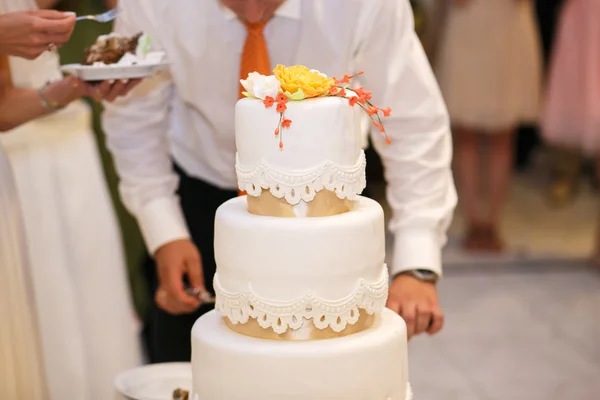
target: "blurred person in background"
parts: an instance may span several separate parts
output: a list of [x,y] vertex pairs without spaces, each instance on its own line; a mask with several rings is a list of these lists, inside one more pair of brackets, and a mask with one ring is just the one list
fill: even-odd
[[[572,146],[566,146],[558,142],[554,143],[548,141],[550,175],[551,181],[547,189],[547,198],[553,206],[561,207],[569,204],[576,198],[579,191],[583,169],[586,159],[580,148]],[[548,36],[552,35],[556,32],[559,18],[564,8],[565,0],[538,0],[538,12],[546,24],[541,23],[542,33]],[[547,58],[548,64],[550,64],[552,49],[552,43],[545,45],[545,51]],[[597,184],[597,178],[593,172],[592,177],[592,183]]]
[[[59,61],[56,52],[48,51],[31,61],[12,57],[3,63],[5,85],[15,85],[5,95],[0,122],[3,131],[16,127],[0,138],[0,143],[6,154],[16,182],[16,193],[19,203],[11,206],[22,210],[26,256],[29,261],[28,273],[32,288],[32,306],[36,313],[41,351],[36,368],[43,370],[47,394],[31,397],[22,396],[12,397],[0,393],[1,398],[104,400],[117,399],[113,381],[118,372],[142,364],[139,340],[139,328],[132,306],[119,232],[101,168],[91,127],[90,110],[81,97],[91,96],[98,100],[111,100],[131,89],[138,82],[105,82],[94,88],[72,78],[63,78],[59,70]],[[37,6],[32,0],[0,0],[0,13],[27,10]],[[53,2],[40,0],[40,6],[50,7]],[[12,376],[8,372],[7,379],[24,379]]]
[[[538,33],[534,19],[534,9],[531,0],[451,0],[448,8],[437,60],[437,72],[440,85],[448,106],[454,132],[456,169],[460,198],[466,217],[466,235],[463,247],[470,251],[501,252],[505,247],[499,231],[502,208],[510,189],[513,167],[515,130],[520,124],[536,122],[539,116],[541,81],[541,53]],[[480,145],[486,145],[484,153]]]
[[[600,2],[596,0],[568,0],[561,16],[556,46],[552,57],[546,101],[542,122],[543,137],[552,145],[561,146],[574,152],[581,152],[596,159],[596,176],[600,179],[600,31]],[[593,263],[600,268],[600,225]]]

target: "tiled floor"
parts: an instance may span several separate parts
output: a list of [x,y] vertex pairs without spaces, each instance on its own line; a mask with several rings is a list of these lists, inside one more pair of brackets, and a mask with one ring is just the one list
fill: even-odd
[[447,324],[443,332],[435,337],[419,337],[410,342],[409,348],[411,379],[417,400],[600,400],[600,274],[579,263],[558,268],[537,267],[533,270],[526,266],[488,270],[477,270],[471,267],[450,269],[441,286],[441,300],[446,312]]

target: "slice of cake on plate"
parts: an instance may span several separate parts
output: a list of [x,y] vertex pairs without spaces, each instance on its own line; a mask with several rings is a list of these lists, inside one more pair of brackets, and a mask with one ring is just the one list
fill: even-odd
[[136,51],[143,33],[139,33],[132,37],[125,37],[115,33],[111,33],[111,34],[98,37],[96,43],[85,50],[83,65],[92,65],[96,63],[109,64],[116,64],[127,54],[136,55]]

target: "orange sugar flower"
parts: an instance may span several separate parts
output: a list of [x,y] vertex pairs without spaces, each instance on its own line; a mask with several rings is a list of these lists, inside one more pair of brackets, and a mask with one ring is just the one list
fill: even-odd
[[352,89],[359,97],[364,95],[364,89],[362,86],[357,88]]
[[269,96],[266,96],[263,102],[263,103],[267,109],[273,106],[274,102],[274,101],[273,97]]
[[381,130],[381,126],[377,121],[373,120],[373,125]]
[[342,87],[338,93],[339,97],[340,96],[346,97],[346,92],[344,88]]
[[385,141],[386,139],[386,144],[389,144],[387,145],[391,144],[391,140],[390,137],[386,137]]
[[362,95],[358,97],[358,102],[363,105],[366,103],[366,99],[364,95]]
[[280,113],[284,113],[287,108],[286,104],[284,103],[278,103],[276,109],[277,112]]
[[350,107],[351,106],[354,106],[358,101],[358,97],[354,96],[348,98],[349,102]]
[[365,100],[370,100],[372,97],[372,92],[370,91],[365,91],[367,90],[363,91],[363,96],[367,99]]
[[337,94],[339,90],[336,86],[332,86],[329,91],[330,96],[331,95],[335,95]]
[[288,102],[288,100],[287,96],[283,93],[279,93],[276,99],[277,103],[284,103],[284,104]]
[[379,111],[377,107],[375,106],[368,106],[366,110],[368,114],[369,115],[371,116],[375,114]]
[[290,128],[292,121],[288,119],[283,119],[281,126],[284,128]]
[[274,132],[275,136],[278,136],[280,132],[280,129],[278,128],[276,128]]
[[389,117],[391,115],[391,111],[392,111],[390,107],[388,107],[386,108],[381,110],[384,116],[385,117]]

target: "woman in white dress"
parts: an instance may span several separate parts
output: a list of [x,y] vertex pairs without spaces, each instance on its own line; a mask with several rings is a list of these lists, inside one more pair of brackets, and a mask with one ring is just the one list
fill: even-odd
[[31,285],[28,273],[27,255],[23,245],[24,235],[16,190],[9,165],[0,147],[0,317],[3,322],[0,325],[0,396],[4,399],[46,399],[46,385],[43,371],[38,332],[30,289]]
[[[121,371],[138,365],[142,362],[139,341],[139,329],[131,304],[119,234],[102,173],[90,123],[90,110],[80,99],[84,95],[113,98],[116,92],[124,95],[134,84],[118,88],[105,83],[97,90],[69,78],[61,80],[57,55],[48,51],[34,61],[10,58],[10,69],[15,87],[24,88],[7,124],[3,121],[2,129],[25,121],[15,121],[16,110],[29,109],[41,110],[39,115],[49,114],[36,90],[45,86],[46,108],[69,103],[68,107],[42,118],[22,125],[0,138],[16,179],[16,192],[12,184],[10,170],[3,158],[0,167],[0,277],[0,309],[12,324],[0,324],[1,375],[0,398],[62,400],[72,398],[84,400],[108,400],[118,398],[114,389],[114,377]],[[28,9],[35,5],[26,0],[2,0],[0,4],[0,13]],[[26,254],[19,245],[19,207],[23,213]],[[27,289],[28,278],[32,284],[32,291]],[[47,81],[60,81],[46,86]]]
[[[0,147],[0,318],[2,322],[0,326],[0,399],[47,399],[47,387],[45,377],[36,316],[31,288],[30,272],[24,241],[24,235],[18,197],[14,183],[11,168]],[[4,54],[17,54],[32,58],[36,57],[46,49],[30,40],[35,35],[28,26],[32,28],[34,22],[46,25],[45,39],[47,44],[52,42],[60,44],[69,39],[74,23],[74,17],[67,18],[54,14],[35,14],[13,13],[4,19],[0,23],[10,37],[0,35],[0,98],[0,126],[3,130],[32,118],[46,114],[49,111],[39,107],[21,108],[29,101],[36,98],[29,93],[15,93],[12,89],[8,75],[8,59]],[[53,27],[46,26],[47,18],[60,18],[60,22]],[[53,89],[62,93],[74,91],[58,83]],[[8,105],[11,100],[15,103],[20,102],[18,111]],[[56,35],[62,31],[62,39],[58,43]],[[20,31],[21,37],[14,36],[15,31]]]
[[[514,138],[516,129],[521,123],[537,122],[541,98],[541,48],[535,23],[534,6],[531,0],[448,0],[446,21],[442,35],[436,69],[441,88],[447,103],[454,130],[456,163],[461,201],[466,214],[467,232],[465,247],[469,250],[502,251],[503,243],[498,232],[502,207],[509,191],[513,166]],[[487,144],[487,152],[481,152],[480,144]]]

